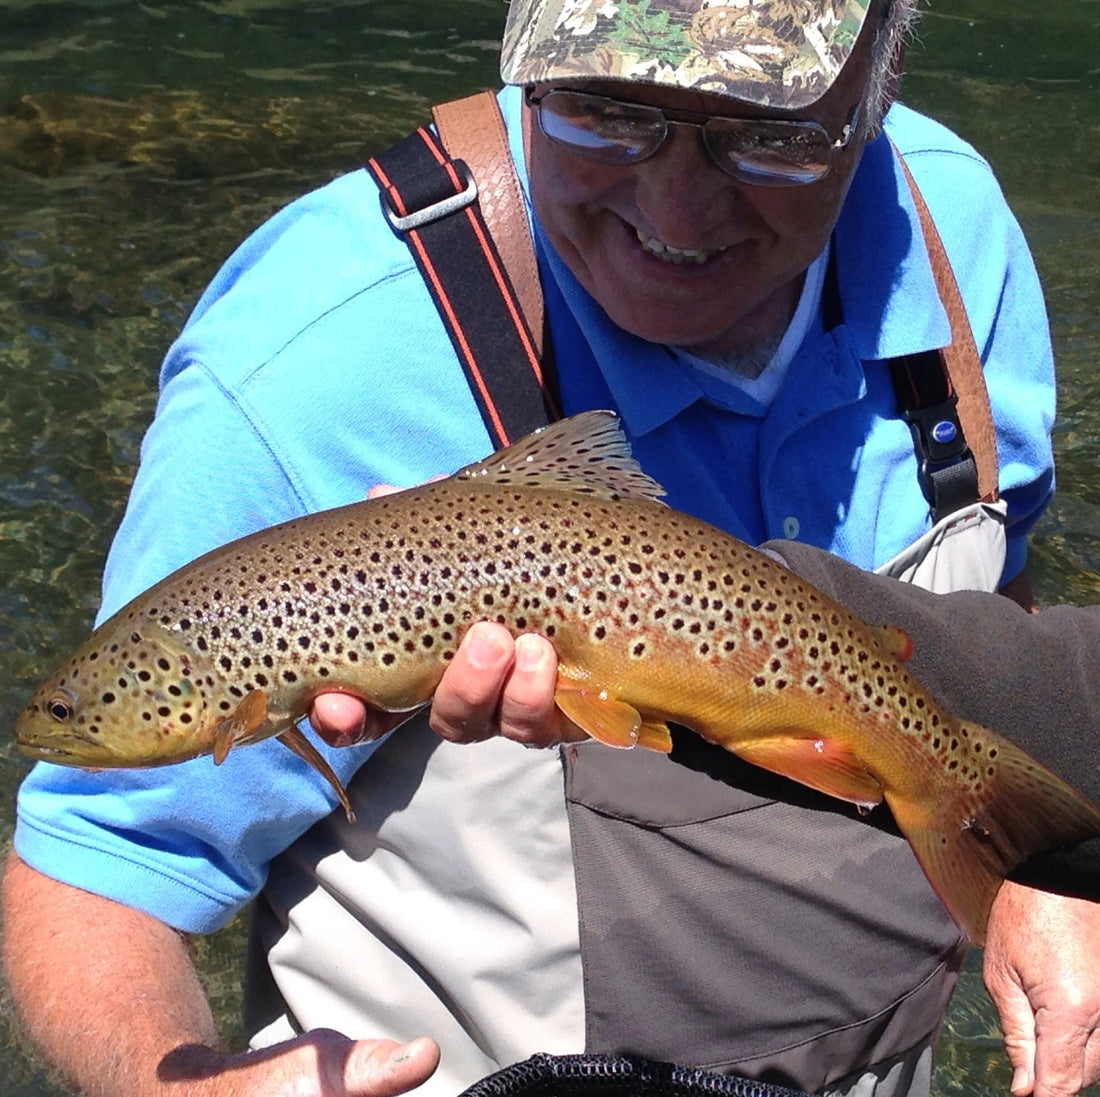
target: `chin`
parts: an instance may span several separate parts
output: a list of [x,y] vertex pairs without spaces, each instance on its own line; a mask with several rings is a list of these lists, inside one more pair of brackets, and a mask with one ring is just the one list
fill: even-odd
[[682,315],[674,318],[657,318],[651,314],[642,316],[634,315],[617,317],[613,314],[609,314],[616,325],[634,336],[656,344],[682,347],[686,349],[710,347],[729,338],[728,320],[721,325],[707,326],[696,324],[685,326]]

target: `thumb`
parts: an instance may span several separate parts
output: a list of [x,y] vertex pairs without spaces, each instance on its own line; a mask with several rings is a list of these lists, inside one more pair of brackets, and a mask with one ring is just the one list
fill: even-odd
[[433,1074],[439,1064],[440,1050],[435,1041],[427,1037],[420,1037],[407,1044],[394,1044],[388,1041],[366,1040],[355,1041],[344,1062],[344,1091],[348,1097],[396,1097],[420,1085]]

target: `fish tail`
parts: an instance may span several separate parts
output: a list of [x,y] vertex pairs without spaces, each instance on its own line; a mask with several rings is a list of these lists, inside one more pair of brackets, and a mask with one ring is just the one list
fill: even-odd
[[[922,808],[910,802],[897,803],[889,793],[886,797],[900,829],[908,839],[924,871],[949,913],[979,946],[984,942],[990,908],[1004,878],[1029,857],[1100,833],[1100,809],[1017,746],[976,725],[960,724],[960,731],[985,743],[987,755],[976,768],[985,767],[976,783],[959,782],[955,793]],[[988,752],[991,739],[995,753],[991,762]]]

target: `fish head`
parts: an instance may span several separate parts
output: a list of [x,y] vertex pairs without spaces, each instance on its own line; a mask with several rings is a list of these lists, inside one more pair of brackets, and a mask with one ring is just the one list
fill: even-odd
[[185,760],[212,749],[213,731],[208,728],[205,686],[209,679],[193,653],[170,632],[129,619],[121,629],[107,621],[60,669],[38,688],[16,720],[15,737],[20,751],[37,760],[86,768],[150,766]]

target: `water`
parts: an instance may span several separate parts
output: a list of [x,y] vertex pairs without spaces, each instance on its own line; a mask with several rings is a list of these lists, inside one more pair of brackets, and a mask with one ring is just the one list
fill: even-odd
[[[31,686],[58,654],[85,635],[97,602],[101,563],[126,497],[144,428],[153,412],[158,361],[203,287],[236,242],[289,198],[362,162],[425,117],[430,103],[496,84],[495,51],[504,9],[498,0],[435,0],[431,3],[294,0],[179,2],[0,0],[0,578],[0,727],[9,728]],[[1059,497],[1035,534],[1033,556],[1038,591],[1045,602],[1100,603],[1100,122],[1100,4],[1093,0],[940,0],[910,53],[903,98],[946,121],[990,156],[1030,239],[1047,294],[1060,370]],[[980,986],[974,955],[951,1010],[935,1079],[938,1094],[972,1096],[1007,1092],[1008,1077],[994,1014]],[[236,1042],[240,922],[198,943],[200,965],[228,1039]],[[0,1097],[57,1097],[64,1092],[33,1066],[12,1026],[0,1017]],[[12,796],[26,766],[0,735],[0,843],[10,839]]]

